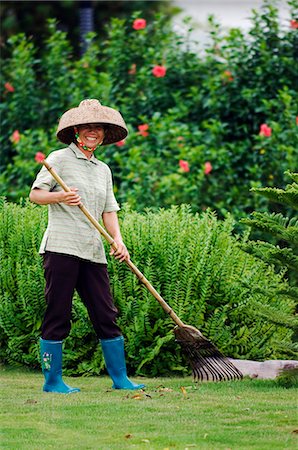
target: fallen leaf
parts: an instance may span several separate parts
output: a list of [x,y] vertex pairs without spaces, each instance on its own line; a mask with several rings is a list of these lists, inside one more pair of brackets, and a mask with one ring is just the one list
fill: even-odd
[[180,388],[185,398],[187,395],[187,393],[185,387],[181,386]]
[[134,395],[130,398],[137,400],[143,399],[141,398],[143,397],[139,394],[136,394]]
[[150,443],[150,440],[146,439],[142,439],[141,442],[148,443]]
[[298,429],[296,429],[292,431],[292,433],[297,434],[298,434]]
[[125,437],[127,439],[129,439],[133,437],[133,435],[131,434],[126,434]]
[[36,400],[32,399],[27,399],[25,403],[26,404],[35,404],[38,402]]

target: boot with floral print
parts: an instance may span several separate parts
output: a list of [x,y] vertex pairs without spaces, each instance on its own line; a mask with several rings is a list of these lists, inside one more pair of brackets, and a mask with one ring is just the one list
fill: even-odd
[[43,387],[43,392],[49,392],[67,394],[78,392],[80,391],[80,389],[71,387],[64,383],[62,376],[62,341],[57,341],[40,339],[40,350],[42,366],[42,370],[45,378],[45,383]]

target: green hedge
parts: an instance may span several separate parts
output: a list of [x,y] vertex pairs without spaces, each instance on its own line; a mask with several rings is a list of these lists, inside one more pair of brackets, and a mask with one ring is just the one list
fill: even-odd
[[[240,218],[253,210],[268,209],[268,201],[264,198],[248,195],[249,187],[284,185],[283,174],[286,170],[295,171],[298,157],[297,120],[296,100],[298,85],[295,63],[298,56],[297,1],[289,2],[292,21],[280,23],[277,8],[267,1],[259,12],[252,12],[250,29],[247,35],[237,28],[225,33],[214,19],[210,19],[210,42],[203,53],[198,54],[188,37],[181,37],[174,33],[168,20],[161,16],[148,20],[145,29],[135,30],[132,25],[140,13],[135,13],[130,20],[112,19],[107,27],[108,37],[106,41],[98,41],[96,35],[90,35],[89,51],[79,60],[73,58],[73,50],[66,34],[57,30],[54,21],[49,21],[48,35],[43,37],[45,48],[41,55],[28,37],[21,35],[12,37],[7,44],[8,58],[3,66],[6,86],[1,107],[1,115],[3,134],[0,148],[3,173],[0,179],[0,190],[12,201],[28,195],[30,185],[38,168],[34,161],[36,150],[47,154],[60,146],[54,135],[58,117],[71,106],[76,106],[84,97],[99,98],[103,103],[120,109],[130,129],[130,135],[122,147],[110,146],[98,152],[98,156],[111,165],[114,174],[118,200],[129,204],[140,211],[147,207],[167,207],[173,204],[190,203],[194,211],[201,211],[211,206],[222,218],[229,212]],[[167,69],[165,75],[157,78],[152,71],[155,66],[162,66]],[[140,133],[139,125],[148,125],[148,131]]]
[[[219,222],[214,213],[207,211],[201,215],[193,214],[187,205],[154,212],[148,210],[142,215],[127,208],[121,211],[120,222],[124,238],[134,262],[162,295],[184,322],[196,326],[226,354],[238,358],[261,359],[293,356],[292,332],[288,325],[293,319],[294,302],[288,294],[288,284],[283,279],[283,274],[276,274],[273,268],[254,257],[243,252],[240,247],[243,240],[234,235],[234,225],[231,218]],[[7,363],[39,367],[38,343],[42,318],[45,307],[43,291],[44,283],[41,258],[38,254],[38,247],[46,225],[46,208],[30,204],[23,206],[2,201],[0,211],[0,316],[1,360]],[[151,376],[186,372],[188,368],[174,339],[172,321],[163,311],[158,303],[125,265],[109,258],[109,270],[114,297],[120,312],[119,323],[125,336],[128,367],[130,371]],[[103,370],[102,355],[85,308],[76,296],[73,311],[73,320],[71,333],[65,344],[65,366],[68,372],[74,374],[94,374]],[[274,323],[258,312],[259,305],[274,313],[274,318],[280,317],[280,323]]]

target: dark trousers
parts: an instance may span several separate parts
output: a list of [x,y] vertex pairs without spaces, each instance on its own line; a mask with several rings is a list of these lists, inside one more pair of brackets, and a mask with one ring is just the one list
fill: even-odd
[[45,294],[47,306],[42,327],[42,338],[46,340],[63,340],[68,336],[71,326],[71,314],[73,294],[76,289],[80,297],[87,308],[89,315],[91,321],[98,338],[103,339],[113,338],[122,335],[120,329],[116,323],[116,319],[118,311],[114,304],[110,289],[109,279],[106,265],[91,262],[72,256],[49,252],[45,252],[44,257],[44,272],[46,281]]

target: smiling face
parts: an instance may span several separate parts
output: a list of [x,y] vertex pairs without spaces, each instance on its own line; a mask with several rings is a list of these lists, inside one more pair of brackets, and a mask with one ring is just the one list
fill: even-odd
[[94,149],[103,142],[104,136],[105,135],[103,126],[100,124],[85,124],[77,126],[75,130],[79,135],[80,144],[87,147],[91,149]]

